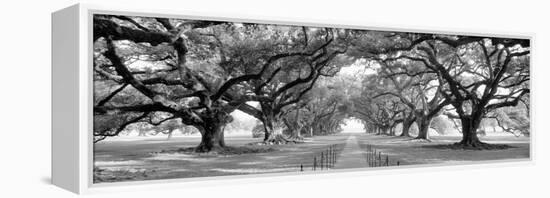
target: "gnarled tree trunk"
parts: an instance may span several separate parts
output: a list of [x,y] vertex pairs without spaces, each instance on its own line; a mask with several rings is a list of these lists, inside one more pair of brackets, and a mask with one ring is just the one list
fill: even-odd
[[301,140],[303,139],[301,135],[301,131],[303,127],[301,127],[298,123],[289,121],[286,119],[283,120],[285,124],[288,129],[289,134],[290,132],[290,137],[288,138],[295,140]]
[[457,143],[466,147],[477,147],[483,144],[479,139],[477,135],[477,130],[481,122],[481,120],[482,116],[476,116],[476,114],[471,115],[473,116],[465,116],[461,117],[462,133],[462,139],[461,141]]
[[303,128],[303,125],[300,123],[301,119],[300,115],[300,111],[299,109],[295,111],[294,119],[291,121],[290,122],[287,118],[283,120],[285,124],[290,131],[290,138],[294,140],[302,141],[303,139],[301,132]]
[[426,116],[422,116],[417,119],[417,123],[419,130],[418,135],[416,138],[416,139],[420,139],[429,140],[429,133],[428,135],[430,125],[432,120],[432,117]]
[[407,120],[409,119],[402,121],[402,132],[400,136],[406,137],[410,137],[411,136],[410,133],[410,128],[414,121],[412,120]]
[[208,152],[216,150],[221,149],[225,147],[224,134],[224,124],[222,123],[211,123],[210,125],[197,127],[200,132],[202,136],[201,139],[201,143],[196,147],[195,151],[198,152]]
[[284,136],[282,127],[278,126],[277,121],[275,120],[273,115],[268,114],[266,115],[265,116],[264,122],[265,130],[265,134],[263,142],[266,144],[286,144],[288,141]]
[[274,125],[270,124],[267,126],[267,130],[263,142],[264,140],[264,143],[283,144],[287,142],[287,141],[283,134],[283,129],[280,127],[272,126]]
[[276,114],[273,110],[272,104],[268,103],[260,103],[260,104],[262,108],[263,120],[265,132],[263,143],[268,144],[285,144],[287,141],[283,134],[283,128],[278,125],[278,121],[275,116]]

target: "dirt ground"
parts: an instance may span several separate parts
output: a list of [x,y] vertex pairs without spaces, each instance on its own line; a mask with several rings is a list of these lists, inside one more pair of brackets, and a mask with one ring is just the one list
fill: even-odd
[[366,150],[366,145],[371,145],[379,151],[388,156],[394,162],[399,160],[401,165],[422,164],[440,164],[460,162],[472,162],[476,161],[529,158],[529,138],[521,137],[481,137],[482,141],[489,143],[509,144],[512,148],[501,150],[455,150],[432,147],[432,145],[450,144],[459,141],[460,137],[446,137],[442,136],[432,137],[432,142],[426,142],[410,141],[411,138],[383,136],[361,133],[345,133],[327,136],[317,136],[306,140],[306,143],[298,144],[259,146],[249,146],[248,143],[258,142],[262,139],[255,139],[248,136],[226,136],[226,144],[233,147],[245,146],[250,147],[268,147],[273,149],[269,152],[227,155],[198,154],[171,152],[161,152],[196,146],[200,142],[200,137],[175,137],[167,141],[165,137],[153,137],[125,140],[120,140],[100,142],[94,145],[94,183],[108,182],[199,177],[284,172],[299,172],[302,166],[304,171],[312,171],[313,157],[319,157],[321,152],[325,152],[333,144],[338,152],[342,151],[349,136],[354,136],[362,151]]

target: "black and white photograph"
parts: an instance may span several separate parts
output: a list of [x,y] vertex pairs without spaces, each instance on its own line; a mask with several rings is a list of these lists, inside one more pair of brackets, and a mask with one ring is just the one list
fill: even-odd
[[344,169],[372,168],[381,169],[422,165],[436,166],[512,160],[528,160],[530,156],[530,39],[430,33],[272,24],[121,15],[93,14],[93,182],[98,183],[270,173],[321,173]]
[[550,16],[544,1],[486,1],[472,0],[450,1],[424,0],[362,1],[286,0],[266,1],[244,0],[53,0],[49,1],[21,0],[3,3],[2,22],[2,125],[0,197],[26,197],[169,198],[173,197],[226,198],[342,198],[346,197],[415,198],[470,198],[477,197],[498,198],[543,197],[548,194],[546,181],[550,176],[550,148],[548,126],[550,71],[550,27],[542,20]]

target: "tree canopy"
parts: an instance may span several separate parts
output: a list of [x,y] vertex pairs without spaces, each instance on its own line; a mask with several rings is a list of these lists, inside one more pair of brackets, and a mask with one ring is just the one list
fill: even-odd
[[[135,125],[152,126],[154,131],[173,131],[178,128],[191,127],[201,134],[202,139],[195,151],[206,152],[225,147],[224,130],[236,120],[230,115],[238,110],[258,119],[254,131],[264,130],[263,144],[279,144],[300,141],[302,135],[324,135],[338,132],[344,119],[352,117],[362,120],[367,129],[381,134],[396,135],[394,128],[402,124],[402,136],[410,136],[409,129],[415,121],[419,129],[418,138],[429,139],[427,132],[436,116],[438,125],[443,126],[445,118],[459,125],[463,138],[459,145],[470,147],[485,146],[476,136],[483,120],[492,119],[505,131],[516,134],[529,135],[529,120],[530,40],[524,39],[455,35],[342,29],[338,28],[275,25],[265,24],[107,15],[93,15],[94,138],[96,142],[119,134]],[[344,75],[339,72],[346,67],[360,67],[370,71],[362,75]]]

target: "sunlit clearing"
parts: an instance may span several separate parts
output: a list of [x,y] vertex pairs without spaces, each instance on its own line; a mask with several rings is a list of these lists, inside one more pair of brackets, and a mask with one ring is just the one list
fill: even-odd
[[344,124],[342,125],[343,133],[363,133],[364,131],[364,125],[359,121],[355,119],[346,119]]

